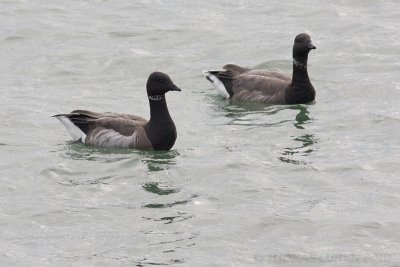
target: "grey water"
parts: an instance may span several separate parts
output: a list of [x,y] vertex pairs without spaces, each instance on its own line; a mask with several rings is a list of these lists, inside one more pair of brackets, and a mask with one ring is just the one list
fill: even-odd
[[[114,1],[98,0],[47,1],[43,0],[0,0],[0,120],[0,266],[361,266],[400,266],[400,62],[400,2],[396,0],[265,1],[259,0],[207,0],[203,1],[161,0]],[[147,76],[154,70],[166,72],[183,91],[167,93],[167,101],[178,132],[177,142],[170,152],[149,152],[114,149],[98,149],[71,142],[69,134],[52,115],[78,109],[131,113],[148,118],[149,110],[145,87]],[[291,73],[291,50],[294,38],[300,32],[308,32],[317,48],[310,53],[308,71],[317,93],[315,104],[284,106],[232,103],[221,98],[202,75],[203,69],[219,69],[225,64],[230,63]]]

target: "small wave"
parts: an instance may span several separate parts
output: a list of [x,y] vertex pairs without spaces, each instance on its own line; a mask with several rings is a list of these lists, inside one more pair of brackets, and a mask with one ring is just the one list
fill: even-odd
[[67,178],[57,182],[57,183],[62,185],[65,186],[74,186],[89,185],[108,184],[107,180],[109,180],[117,176],[110,175],[108,176],[106,176],[93,179],[89,179],[82,181],[77,181],[70,178]]
[[130,32],[124,31],[126,32],[121,31],[119,32],[109,32],[109,34],[111,37],[126,38],[138,36],[141,34],[134,32]]
[[157,182],[146,182],[142,187],[145,191],[159,195],[167,195],[176,193],[180,192],[180,189],[178,188],[162,188],[166,186],[159,185],[161,184]]
[[179,205],[185,205],[192,201],[193,199],[198,197],[198,195],[194,194],[186,200],[176,201],[172,203],[165,203],[167,204],[159,203],[152,203],[141,206],[144,208],[168,208],[173,207]]
[[177,215],[169,216],[165,216],[160,218],[156,218],[144,217],[143,219],[145,220],[158,222],[162,222],[165,224],[170,224],[172,223],[185,221],[194,217],[194,215],[187,215],[187,214],[179,211]]
[[132,48],[129,50],[135,54],[142,56],[149,56],[153,55],[152,53],[141,49],[139,49]]
[[25,38],[21,36],[11,36],[4,38],[3,41],[8,42],[14,42],[24,40]]

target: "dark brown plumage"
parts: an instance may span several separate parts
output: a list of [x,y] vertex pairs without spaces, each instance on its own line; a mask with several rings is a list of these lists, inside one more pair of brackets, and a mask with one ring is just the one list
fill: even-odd
[[134,115],[111,113],[112,112],[100,113],[83,110],[75,110],[68,114],[61,114],[55,115],[65,126],[75,140],[80,140],[87,145],[99,147],[119,147],[149,150],[167,150],[171,149],[175,142],[177,135],[175,125],[169,113],[165,98],[165,93],[169,91],[181,91],[166,74],[158,72],[153,72],[149,77],[147,84],[147,91],[150,107],[150,121]]
[[308,76],[307,65],[308,55],[309,51],[316,48],[312,43],[309,35],[303,33],[296,36],[293,48],[293,73],[292,77],[277,72],[262,70],[256,70],[248,68],[244,68],[233,64],[224,65],[223,71],[205,71],[204,73],[207,79],[226,97],[237,101],[260,102],[271,104],[295,104],[312,102],[315,98],[315,91]]

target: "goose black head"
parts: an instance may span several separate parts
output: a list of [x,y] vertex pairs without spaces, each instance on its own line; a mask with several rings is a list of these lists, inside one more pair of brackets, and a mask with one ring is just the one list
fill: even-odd
[[316,49],[316,46],[314,46],[309,35],[305,33],[300,33],[302,34],[297,35],[294,41],[293,52],[293,58],[297,60],[302,61],[302,59],[307,59],[308,55],[308,54],[312,49]]
[[153,72],[149,77],[147,81],[146,87],[147,89],[147,96],[163,95],[168,92],[171,91],[181,91],[181,89],[176,86],[172,81],[170,77],[166,74],[161,72]]

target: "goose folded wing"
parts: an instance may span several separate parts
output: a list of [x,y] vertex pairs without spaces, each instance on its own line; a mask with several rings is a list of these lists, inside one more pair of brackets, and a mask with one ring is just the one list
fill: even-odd
[[235,94],[241,92],[239,91],[246,90],[251,92],[256,91],[265,96],[271,96],[277,93],[283,92],[290,84],[289,82],[281,80],[281,79],[273,77],[262,76],[258,75],[242,75],[237,79],[235,80],[233,89]]
[[128,148],[149,149],[153,148],[146,134],[144,127],[146,121],[140,120],[140,121],[129,119],[123,118],[103,117],[92,122],[90,126],[91,129],[86,139],[86,144],[95,146],[104,147],[123,147]]
[[291,83],[291,77],[281,73],[275,71],[261,70],[250,70],[246,72],[245,75],[253,75],[264,76],[269,78],[281,80],[282,82]]
[[84,110],[75,110],[70,113],[74,114],[78,114],[92,118],[96,118],[96,119],[109,117],[112,118],[119,118],[130,119],[136,121],[140,121],[147,122],[147,120],[141,117],[134,115],[121,113],[117,113],[109,112],[101,113]]
[[96,119],[94,122],[94,128],[102,127],[100,128],[110,129],[115,131],[122,135],[126,136],[130,136],[139,128],[144,126],[147,122],[148,121],[143,119],[139,120],[134,120],[129,118],[117,117],[101,117],[103,118]]

